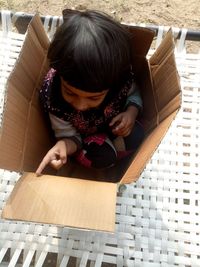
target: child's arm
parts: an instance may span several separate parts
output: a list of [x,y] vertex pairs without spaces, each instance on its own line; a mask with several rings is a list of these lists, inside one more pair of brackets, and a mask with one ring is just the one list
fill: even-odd
[[54,132],[54,136],[55,134],[56,139],[61,140],[59,139],[67,138],[72,140],[76,143],[79,148],[81,147],[81,137],[79,133],[77,131],[71,124],[71,123],[62,119],[61,119],[54,115],[50,113],[49,112],[49,116],[51,124],[52,129]]
[[115,117],[114,117],[109,125],[111,128],[112,126],[112,131],[115,135],[124,137],[129,135],[131,132],[134,125],[139,112],[142,110],[142,98],[141,98],[139,89],[135,83],[133,83],[128,95],[125,107],[125,111],[119,114]]
[[137,107],[139,111],[141,111],[143,107],[143,104],[140,92],[138,85],[134,82],[133,82],[132,86],[129,91],[127,99],[125,106],[125,108],[126,108],[131,105],[132,105]]
[[41,162],[37,170],[36,171],[36,175],[41,175],[42,172],[49,163],[53,168],[57,169],[61,168],[67,161],[67,155],[71,155],[77,151],[81,146],[81,138],[74,127],[68,122],[61,119],[50,113],[49,112],[49,116],[51,123],[52,128],[55,136],[58,140],[54,146],[49,150]]

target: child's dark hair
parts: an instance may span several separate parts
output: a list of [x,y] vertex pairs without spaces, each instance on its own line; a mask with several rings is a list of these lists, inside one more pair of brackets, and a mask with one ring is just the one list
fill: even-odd
[[71,85],[77,88],[85,91],[94,92],[115,88],[122,85],[130,71],[131,59],[131,47],[130,34],[124,26],[107,15],[100,12],[90,10],[82,12],[81,11],[65,10],[64,15],[64,23],[59,27],[49,48],[48,55],[50,62],[50,66],[57,70],[58,74]]

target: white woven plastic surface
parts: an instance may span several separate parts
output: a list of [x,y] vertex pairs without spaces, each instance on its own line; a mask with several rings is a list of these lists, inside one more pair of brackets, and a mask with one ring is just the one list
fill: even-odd
[[[104,266],[142,266],[146,267],[169,266],[189,266],[196,267],[200,265],[200,154],[200,54],[187,54],[184,50],[184,40],[181,40],[177,49],[176,59],[179,73],[181,78],[182,96],[182,108],[159,147],[137,182],[126,186],[125,190],[118,196],[116,210],[116,230],[114,234],[101,233],[92,231],[85,231],[46,225],[0,220],[0,266],[21,266],[25,267],[32,266],[61,266],[75,266],[74,257],[76,261],[76,266],[93,266],[97,267]],[[11,70],[23,39],[21,35],[1,36],[0,43],[0,70],[1,88],[0,93],[1,105],[1,113],[4,94],[5,82]],[[0,170],[0,207],[1,211],[14,186],[20,175],[17,173]],[[164,28],[160,27],[157,42],[159,43]],[[54,255],[55,262],[49,256]]]

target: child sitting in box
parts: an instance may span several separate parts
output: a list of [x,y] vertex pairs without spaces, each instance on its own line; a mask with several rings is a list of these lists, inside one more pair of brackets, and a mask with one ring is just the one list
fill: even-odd
[[[57,169],[67,162],[67,157],[72,156],[82,165],[93,168],[107,168],[113,166],[119,159],[128,155],[136,150],[143,140],[144,134],[143,128],[137,119],[138,115],[141,111],[142,107],[142,102],[139,91],[134,81],[134,75],[132,71],[131,48],[131,38],[134,38],[125,27],[107,15],[103,13],[95,11],[87,11],[83,12],[72,10],[63,10],[64,23],[57,30],[53,40],[50,45],[48,53],[51,68],[45,77],[43,85],[40,91],[40,96],[42,104],[50,119],[51,125],[57,140],[56,144],[49,150],[37,169],[36,174],[40,175],[44,169],[48,164]],[[116,146],[123,141],[123,149]]]

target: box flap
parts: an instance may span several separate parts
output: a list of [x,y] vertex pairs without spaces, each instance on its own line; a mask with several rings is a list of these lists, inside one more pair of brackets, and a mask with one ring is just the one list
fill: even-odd
[[134,56],[146,57],[154,37],[155,33],[155,32],[147,28],[136,26],[128,26],[130,33],[131,31],[132,38],[132,42],[133,52]]
[[150,133],[142,144],[127,170],[122,178],[121,183],[126,184],[126,183],[130,183],[137,180],[144,169],[146,165],[163,138],[177,113],[177,111],[173,113],[162,122]]
[[[38,95],[38,89],[39,85],[43,79],[44,75],[47,71],[48,66],[46,56],[49,44],[49,42],[40,19],[38,15],[36,15],[29,26],[23,46],[18,60],[15,67],[8,80],[6,87],[7,88],[4,107],[2,127],[0,133],[0,149],[1,153],[0,162],[0,167],[6,169],[18,171],[25,169],[34,169],[39,163],[41,159],[40,155],[44,155],[50,146],[49,134],[41,114]],[[26,152],[31,151],[31,153]]]
[[117,185],[112,183],[100,182],[64,177],[45,175],[37,177],[32,173],[25,173],[18,181],[3,211],[2,217],[6,219],[27,221],[51,224],[88,229],[104,231],[114,232],[115,228],[115,218],[116,196]]
[[154,54],[150,59],[150,65],[152,77],[154,91],[154,95],[157,108],[158,112],[158,117],[157,119],[158,123],[162,121],[176,110],[180,108],[181,102],[181,89],[179,76],[177,71],[175,58],[174,53],[174,46],[175,48],[173,37],[171,29],[166,35],[163,41]]
[[[150,100],[156,105],[151,107],[153,112],[152,114],[146,111],[145,110],[145,114],[150,114],[150,117],[145,117],[145,123],[149,121],[153,126],[154,130],[150,133],[142,144],[135,156],[129,167],[125,173],[121,181],[123,183],[129,183],[134,181],[138,179],[145,166],[162,140],[181,105],[181,92],[180,81],[176,66],[175,58],[174,53],[174,45],[173,36],[171,31],[169,31],[159,47],[149,61],[152,81],[153,87],[148,87],[153,89],[153,93],[154,101]],[[148,100],[148,94],[146,93],[144,98],[145,102],[146,109],[149,109]],[[150,125],[146,124],[147,129],[151,129]]]
[[147,57],[146,56],[148,52],[154,37],[155,33],[155,32],[149,29],[141,27],[134,26],[130,26],[128,27],[132,37],[132,53],[133,71],[136,77],[142,72],[143,66],[143,59]]
[[145,133],[148,133],[157,126],[157,108],[154,96],[154,90],[152,81],[151,76],[151,70],[149,66],[149,62],[145,59],[144,58],[142,66],[142,70],[140,74],[139,86],[142,97],[143,102],[143,106],[142,115],[140,119],[141,122],[145,130]]

